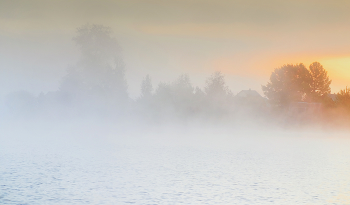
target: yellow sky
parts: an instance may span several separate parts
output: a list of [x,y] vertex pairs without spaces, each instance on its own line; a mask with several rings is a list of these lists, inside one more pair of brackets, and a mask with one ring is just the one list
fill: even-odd
[[98,1],[90,0],[21,0],[17,1],[0,1],[0,67],[0,73],[3,90],[9,88],[47,91],[56,89],[68,66],[74,64],[79,55],[71,40],[75,33],[76,28],[87,23],[96,23],[110,26],[123,49],[124,59],[126,63],[129,91],[133,97],[138,95],[140,82],[146,74],[151,74],[155,85],[161,81],[170,81],[182,73],[188,73],[195,85],[202,86],[206,77],[218,69],[224,73],[231,89],[236,93],[243,89],[253,88],[261,92],[260,86],[268,81],[270,73],[276,68],[288,63],[303,63],[307,66],[317,60],[327,69],[332,80],[332,91],[337,92],[350,83],[350,11],[350,1],[338,0],[267,0],[263,1],[253,0],[119,0],[102,0]]

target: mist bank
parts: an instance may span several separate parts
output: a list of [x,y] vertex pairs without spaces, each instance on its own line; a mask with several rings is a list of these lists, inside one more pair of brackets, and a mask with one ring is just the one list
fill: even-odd
[[272,73],[269,81],[266,85],[262,86],[265,96],[261,96],[257,91],[249,89],[234,94],[226,84],[224,73],[215,72],[205,80],[204,87],[196,87],[192,85],[190,77],[186,74],[175,77],[172,82],[161,82],[157,86],[153,85],[151,76],[147,75],[140,84],[141,95],[135,99],[130,98],[128,92],[128,83],[125,77],[126,69],[123,59],[121,49],[110,28],[102,25],[87,25],[77,28],[77,34],[73,39],[80,51],[81,55],[76,65],[70,66],[62,79],[58,90],[34,95],[25,91],[14,92],[0,98],[0,109],[1,121],[5,122],[9,121],[21,123],[33,122],[68,123],[82,123],[91,122],[91,126],[109,123],[123,130],[143,129],[163,127],[180,127],[185,129],[193,127],[205,128],[250,129],[258,130],[263,128],[304,129],[346,129],[350,118],[350,93],[347,88],[336,94],[330,94],[330,87],[331,81],[326,71],[319,62],[314,62],[307,68],[302,64],[287,64],[275,69]]
[[[211,128],[207,127],[184,129],[177,127],[157,127],[148,131],[134,128],[125,133],[121,132],[114,123],[93,124],[89,122],[72,122],[66,121],[54,124],[45,122],[27,122],[13,127],[1,124],[0,128],[6,136],[0,135],[1,171],[3,175],[2,182],[5,192],[2,201],[20,203],[54,203],[71,202],[123,204],[127,202],[156,203],[167,201],[171,203],[194,201],[194,197],[199,196],[194,203],[211,202],[215,199],[215,204],[235,204],[246,203],[247,199],[262,204],[270,204],[280,200],[282,205],[287,200],[297,203],[301,201],[316,201],[315,204],[325,203],[341,194],[346,195],[348,189],[344,189],[344,180],[348,180],[349,138],[343,132],[344,139],[340,139],[340,133],[334,132],[307,131],[303,132],[298,131],[264,130]],[[186,194],[186,198],[179,199],[179,194]],[[260,196],[266,196],[270,201],[265,200]],[[231,193],[235,197],[227,196],[226,193]],[[139,193],[146,193],[145,197]]]
[[144,91],[140,97],[134,100],[125,95],[121,97],[98,92],[94,93],[80,90],[76,91],[58,91],[40,94],[36,96],[28,92],[22,91],[12,93],[2,98],[0,105],[1,123],[8,122],[26,124],[30,122],[58,124],[73,123],[71,124],[90,123],[92,127],[105,123],[123,130],[146,129],[176,127],[187,129],[193,127],[197,128],[244,129],[284,129],[288,130],[297,129],[343,130],[348,128],[350,117],[349,110],[343,106],[339,106],[330,98],[327,102],[333,104],[301,102],[294,102],[282,107],[275,106],[269,99],[260,96],[255,90],[246,90],[234,95],[225,84],[224,75],[218,72],[214,74],[207,79],[205,88],[193,87],[187,75],[181,75],[173,82],[160,84],[156,90],[148,92]]
[[[188,126],[186,127],[177,125],[159,126],[139,126],[123,124],[117,124],[110,121],[92,121],[86,120],[62,121],[54,123],[46,121],[16,121],[1,122],[0,126],[1,131],[0,140],[0,153],[7,155],[45,156],[50,155],[53,157],[64,156],[71,158],[82,156],[92,159],[96,159],[96,157],[111,158],[117,154],[121,150],[127,151],[132,150],[138,153],[146,152],[156,150],[161,150],[166,153],[170,150],[179,150],[179,152],[189,150],[206,150],[212,152],[227,152],[234,151],[242,154],[251,153],[258,157],[260,152],[273,156],[281,152],[295,155],[305,151],[316,150],[321,153],[325,152],[321,147],[331,147],[336,150],[341,147],[345,149],[350,143],[348,136],[348,131],[312,129],[291,129],[256,127],[203,126]],[[124,159],[133,158],[136,156],[132,155]]]

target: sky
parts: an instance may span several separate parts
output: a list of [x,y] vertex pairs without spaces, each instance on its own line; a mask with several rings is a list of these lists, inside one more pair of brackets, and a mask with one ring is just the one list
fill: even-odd
[[332,80],[332,92],[337,92],[349,85],[350,79],[350,11],[350,1],[336,0],[267,0],[263,1],[249,0],[121,0],[114,1],[110,0],[24,0],[12,1],[0,0],[0,95],[19,90],[25,90],[36,94],[57,90],[61,79],[65,75],[67,68],[76,64],[79,59],[79,51],[72,40],[76,33],[76,29],[86,24],[100,24],[111,27],[123,51],[123,56],[126,66],[126,77],[128,81],[128,90],[131,97],[135,98],[139,95],[141,81],[148,73],[151,77],[155,88],[159,82],[171,82],[181,74],[188,74],[194,86],[203,87],[206,78],[216,71],[221,71],[225,76],[227,83],[234,94],[245,89],[253,89],[262,94],[261,85],[266,84],[272,71],[285,64],[304,63],[307,67],[316,60],[323,65]]

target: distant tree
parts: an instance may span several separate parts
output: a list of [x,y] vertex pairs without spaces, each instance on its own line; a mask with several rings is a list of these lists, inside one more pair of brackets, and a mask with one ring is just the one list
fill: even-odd
[[226,98],[229,93],[231,92],[226,84],[224,79],[224,75],[220,72],[216,72],[210,76],[206,81],[205,87],[204,90],[205,94],[211,98]]
[[182,100],[191,98],[193,94],[194,88],[191,83],[190,80],[189,76],[185,74],[181,75],[180,75],[176,81],[172,83],[172,88],[176,98]]
[[153,88],[152,84],[151,79],[148,74],[143,80],[141,86],[141,98],[144,99],[148,99],[152,96]]
[[81,52],[81,59],[77,66],[75,66],[69,69],[67,74],[63,79],[59,90],[78,96],[83,96],[93,98],[114,100],[124,100],[128,98],[127,91],[127,84],[125,78],[125,66],[121,57],[121,50],[117,42],[113,36],[112,38],[112,32],[111,28],[100,25],[91,25],[87,24],[77,29],[77,36],[73,38]]
[[172,90],[170,84],[162,82],[160,82],[155,90],[154,96],[156,103],[161,105],[170,104],[172,101]]
[[230,108],[232,104],[233,95],[231,91],[229,89],[225,82],[224,75],[220,72],[215,72],[215,73],[210,76],[210,77],[206,79],[205,88],[204,86],[205,100],[205,104],[204,108],[208,114],[219,117],[229,114]]
[[319,62],[313,62],[309,67],[310,73],[312,78],[311,85],[310,100],[313,101],[321,101],[323,97],[328,99],[328,94],[330,94],[331,90],[330,85],[332,81],[329,78],[327,72]]
[[93,24],[93,25],[87,24],[77,28],[77,36],[73,38],[75,42],[80,49],[82,56],[83,60],[87,62],[95,61],[97,63],[106,62],[110,62],[116,60],[116,58],[120,58],[121,53],[121,49],[115,38],[111,36],[113,33],[111,28],[106,26]]
[[204,109],[206,105],[205,103],[206,101],[206,94],[197,86],[194,90],[193,104],[197,113],[203,112]]
[[336,104],[339,106],[344,107],[350,110],[350,89],[349,89],[346,87],[345,89],[341,90],[340,91],[337,95]]
[[175,81],[170,84],[162,83],[160,83],[155,93],[155,95],[158,101],[169,104],[173,104],[176,107],[180,105],[181,104],[186,104],[187,101],[190,101],[191,97],[193,97],[194,92],[193,94],[194,89],[192,85],[188,76],[189,75],[180,75]]
[[194,89],[191,83],[188,75],[181,75],[173,82],[168,84],[166,83],[160,83],[155,91],[154,98],[157,105],[157,109],[165,116],[170,116],[168,115],[179,117],[186,117],[190,115],[195,112],[194,95]]
[[197,101],[199,100],[203,100],[205,97],[205,93],[197,86],[194,90],[194,94]]
[[311,89],[310,85],[312,81],[312,77],[310,73],[302,63],[296,65],[288,64],[274,70],[270,77],[270,82],[266,83],[268,84],[262,87],[263,92],[273,105],[281,108],[286,107],[292,102],[305,101],[308,95],[310,95]]

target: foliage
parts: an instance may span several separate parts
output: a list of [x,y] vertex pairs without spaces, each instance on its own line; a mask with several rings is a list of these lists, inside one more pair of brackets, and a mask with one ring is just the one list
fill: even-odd
[[313,62],[309,67],[310,72],[312,79],[310,86],[311,87],[310,100],[310,101],[317,102],[323,101],[327,99],[327,95],[330,94],[331,90],[330,85],[332,81],[330,80],[326,70],[323,67],[319,62]]
[[[153,93],[152,79],[148,74],[141,83],[141,95],[135,103],[128,98],[127,87],[125,76],[125,66],[121,56],[121,50],[109,27],[88,24],[77,29],[77,35],[74,39],[81,52],[81,59],[76,65],[69,68],[61,83],[59,91],[41,94],[38,98],[26,92],[19,92],[8,95],[5,100],[6,108],[11,114],[24,113],[30,114],[41,111],[45,115],[51,115],[83,116],[75,113],[97,114],[101,116],[116,116],[124,120],[124,117],[134,114],[147,120],[162,120],[176,118],[182,120],[194,117],[200,119],[212,119],[216,122],[223,120],[241,121],[245,119],[268,119],[273,113],[281,119],[293,116],[293,104],[296,112],[296,121],[301,122],[307,115],[324,112],[334,113],[338,114],[345,110],[350,111],[350,89],[346,88],[338,93],[336,97],[330,94],[330,80],[327,72],[319,62],[312,63],[308,69],[302,64],[287,64],[275,69],[271,74],[269,82],[261,87],[270,103],[257,92],[252,90],[244,90],[234,96],[226,84],[224,75],[220,72],[216,72],[207,78],[203,89],[193,86],[188,75],[181,75],[174,81],[170,83],[160,83]],[[270,112],[271,108],[285,108],[286,112]],[[326,113],[324,119],[330,119]]]
[[112,32],[111,28],[101,25],[93,25],[87,24],[77,29],[77,36],[73,38],[77,45],[80,49],[84,61],[94,61],[101,62],[111,61],[120,56],[121,49],[117,42],[115,38],[112,37]]
[[272,104],[278,107],[286,107],[292,102],[305,101],[307,96],[311,93],[311,89],[310,85],[312,81],[312,76],[306,68],[302,63],[294,65],[292,64],[288,64],[276,69],[272,73],[270,77],[270,82],[268,82],[266,86],[261,86],[264,93],[268,98]]
[[215,98],[225,98],[230,92],[227,85],[226,84],[224,79],[224,75],[220,72],[216,72],[210,76],[206,81],[206,85],[205,86],[204,91],[206,95]]
[[204,109],[203,111],[212,116],[216,118],[220,118],[225,115],[228,115],[231,110],[232,103],[232,99],[233,95],[226,84],[224,77],[224,75],[220,72],[214,72],[210,77],[206,79],[206,83],[204,89],[205,97],[203,103],[204,105],[205,103]]
[[191,83],[188,75],[181,75],[177,78],[178,79],[170,84],[162,83],[160,83],[155,93],[155,97],[159,104],[164,107],[165,105],[169,110],[169,108],[177,110],[184,110],[182,111],[189,109],[189,107],[191,107],[192,100],[194,96],[194,89]]
[[114,101],[126,100],[128,98],[127,91],[127,84],[125,78],[125,66],[121,58],[120,48],[116,40],[112,36],[111,28],[100,25],[91,25],[87,24],[77,29],[77,35],[74,39],[81,52],[82,57],[79,63],[75,66],[69,69],[61,84],[60,89],[63,92],[70,93],[75,96],[79,96],[85,98],[102,98],[106,100],[108,99]]
[[349,89],[346,87],[345,89],[341,90],[340,91],[337,95],[337,99],[336,101],[337,105],[350,109],[350,89]]

